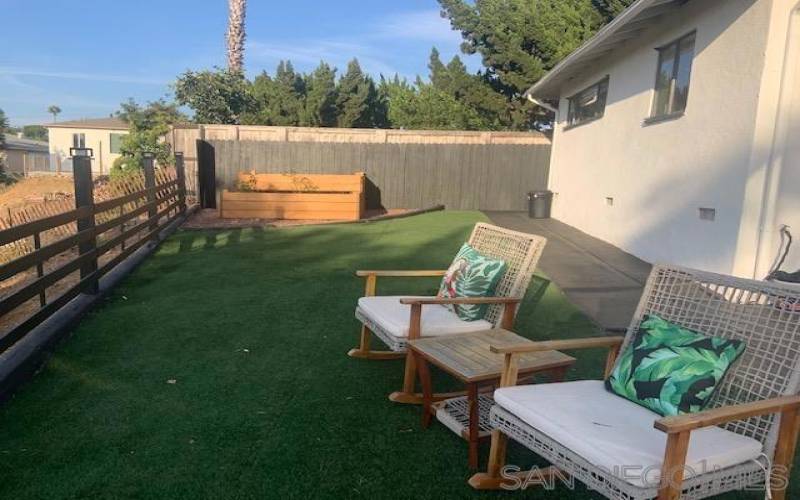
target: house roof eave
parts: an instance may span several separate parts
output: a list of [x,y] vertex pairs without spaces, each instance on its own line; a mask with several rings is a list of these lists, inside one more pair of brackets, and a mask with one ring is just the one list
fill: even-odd
[[579,75],[585,69],[600,58],[604,57],[621,46],[640,36],[643,31],[657,23],[662,16],[675,10],[685,4],[689,0],[637,0],[583,44],[558,63],[543,77],[526,91],[525,95],[540,99],[560,99],[561,88],[564,84]]

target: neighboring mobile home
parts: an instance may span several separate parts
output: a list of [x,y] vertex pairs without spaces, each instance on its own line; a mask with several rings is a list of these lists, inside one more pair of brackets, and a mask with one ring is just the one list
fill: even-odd
[[48,143],[46,142],[33,140],[7,134],[5,140],[5,147],[0,147],[6,154],[5,169],[7,173],[24,174],[35,171],[45,171],[49,170],[49,162]]
[[[800,238],[800,6],[797,0],[639,0],[535,84],[527,93],[535,101],[557,107],[549,186],[556,194],[553,211],[554,217],[650,261],[663,261],[749,277],[764,277],[778,250],[780,225],[788,224]],[[796,246],[785,267],[792,270],[800,268],[800,245]]]
[[128,133],[128,124],[119,118],[101,118],[99,119],[87,119],[59,122],[43,125],[48,128],[50,150],[52,161],[51,170],[71,172],[70,148],[92,148],[94,157],[92,164],[93,173],[101,174],[108,174],[113,162],[120,156],[119,149],[122,137]]

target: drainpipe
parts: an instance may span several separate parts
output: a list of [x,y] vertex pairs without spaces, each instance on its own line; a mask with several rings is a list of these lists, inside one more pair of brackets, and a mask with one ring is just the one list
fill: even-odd
[[784,166],[784,154],[788,148],[791,117],[789,111],[794,97],[790,89],[794,89],[797,81],[795,74],[797,70],[796,56],[800,50],[800,37],[798,33],[800,26],[800,8],[794,8],[791,13],[791,22],[788,29],[788,42],[780,42],[785,48],[780,61],[781,69],[780,84],[777,99],[775,122],[763,186],[754,263],[754,277],[758,278],[769,266],[771,256],[766,254],[767,249],[773,250],[770,242],[774,241],[777,224],[777,206],[781,191],[781,184]]

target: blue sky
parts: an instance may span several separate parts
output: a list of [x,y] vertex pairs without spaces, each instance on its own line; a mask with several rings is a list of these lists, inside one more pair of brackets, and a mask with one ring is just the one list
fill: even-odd
[[[59,120],[108,116],[129,96],[143,102],[171,94],[170,83],[185,70],[225,65],[224,35],[227,21],[227,0],[0,0],[2,23],[0,35],[0,105],[14,125],[50,122],[46,109],[53,103],[63,108]],[[364,69],[374,75],[398,73],[413,79],[417,74],[427,76],[427,60],[432,45],[437,47],[446,61],[459,51],[460,34],[451,30],[448,21],[440,18],[437,0],[405,0],[398,2],[377,0],[248,0],[246,65],[249,77],[265,69],[272,74],[279,59],[290,59],[300,71],[312,70],[322,58],[343,71],[349,58],[358,57]],[[480,68],[480,58],[461,55],[472,71]]]

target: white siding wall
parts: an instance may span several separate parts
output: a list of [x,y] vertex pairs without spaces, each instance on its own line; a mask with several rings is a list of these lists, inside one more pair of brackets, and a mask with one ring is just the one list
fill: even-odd
[[768,263],[778,252],[779,240],[775,232],[779,226],[785,224],[790,226],[795,239],[792,250],[784,266],[785,270],[794,271],[800,269],[800,2],[790,6],[793,10],[788,17],[789,30],[784,58],[785,62],[782,85],[783,95],[779,101],[780,105],[776,142],[778,146],[774,161],[780,162],[780,173],[777,192],[774,220],[766,222],[773,229],[767,233],[768,237],[764,250]]
[[[566,98],[561,100],[559,118],[555,133],[551,170],[551,188],[557,193],[553,216],[652,262],[663,261],[720,272],[732,272],[754,132],[754,126],[770,10],[770,1],[730,0],[710,2],[692,1],[674,15],[598,65],[596,71],[562,90],[565,98],[606,75],[610,76],[608,99],[604,118],[567,130],[563,129],[568,107]],[[642,125],[650,110],[657,63],[656,47],[671,41],[696,29],[695,55],[687,107],[683,118],[650,125]],[[716,221],[699,220],[698,207],[716,208]],[[605,198],[614,197],[614,206],[608,206]]]
[[127,134],[127,131],[122,130],[57,128],[49,128],[49,142],[52,161],[51,170],[56,170],[59,159],[63,171],[71,171],[71,160],[69,160],[69,151],[73,144],[73,133],[85,133],[85,147],[93,149],[94,159],[92,163],[93,172],[107,174],[113,163],[120,155],[110,153],[110,134]]

